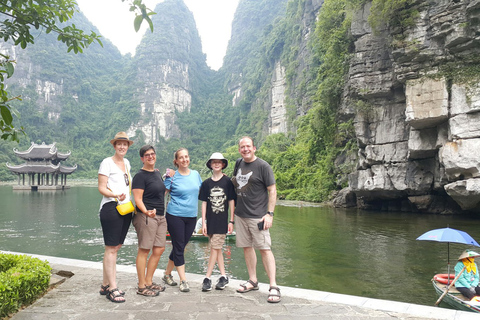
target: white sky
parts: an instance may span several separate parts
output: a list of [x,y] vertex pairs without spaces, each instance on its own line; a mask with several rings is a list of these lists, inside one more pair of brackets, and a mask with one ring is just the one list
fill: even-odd
[[[204,52],[207,56],[207,63],[212,69],[217,70],[221,67],[231,33],[231,25],[239,0],[182,0],[193,13],[202,42],[202,47]],[[129,52],[134,56],[135,50],[146,30],[147,24],[144,22],[140,31],[136,33],[133,26],[134,14],[129,9],[128,1],[124,2],[120,0],[76,0],[81,10],[86,16],[99,30],[103,37],[107,38],[124,54]],[[144,0],[143,2],[153,11],[157,3],[163,2],[161,0]]]

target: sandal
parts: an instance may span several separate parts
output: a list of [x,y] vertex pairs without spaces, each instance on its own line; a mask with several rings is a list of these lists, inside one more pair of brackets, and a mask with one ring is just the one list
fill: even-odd
[[100,295],[107,295],[109,292],[109,285],[103,286],[105,285],[101,285],[101,290],[99,291]]
[[152,284],[151,285],[147,285],[145,286],[147,289],[156,291],[161,292],[165,291],[166,287],[155,283],[156,282],[152,282]]
[[[237,292],[241,293],[245,293],[254,290],[259,290],[258,284],[258,280],[257,282],[254,282],[250,280],[249,280],[245,283],[240,285],[243,289],[244,290],[237,289]],[[253,286],[251,288],[247,288],[247,285],[250,284]]]
[[[272,303],[277,303],[281,301],[281,295],[280,290],[278,287],[274,286],[270,286],[269,290],[269,294],[268,297],[267,302]],[[276,290],[277,293],[271,293],[272,290]],[[276,299],[274,298],[278,297],[278,299]],[[272,297],[273,299],[271,299]]]
[[[107,295],[109,292],[109,290],[108,290],[110,286],[109,285],[103,286],[105,285],[101,285],[101,290],[99,291],[100,295]],[[118,292],[119,290],[120,295],[124,296],[125,295],[125,291],[124,293],[123,291],[119,289]]]
[[125,302],[125,300],[124,295],[121,294],[118,288],[114,288],[116,289],[109,290],[108,294],[105,296],[112,302],[117,303],[121,303]]
[[137,294],[150,297],[154,297],[159,295],[159,292],[157,291],[152,290],[146,287],[144,288],[139,288],[138,286],[137,290]]

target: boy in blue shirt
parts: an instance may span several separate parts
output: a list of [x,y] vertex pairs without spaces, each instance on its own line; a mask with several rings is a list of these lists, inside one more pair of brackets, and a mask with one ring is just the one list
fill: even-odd
[[[210,278],[216,262],[221,274],[216,285],[216,289],[222,290],[227,286],[229,281],[226,275],[222,249],[225,242],[227,232],[230,233],[233,231],[234,219],[234,201],[236,196],[233,184],[229,178],[223,174],[222,170],[228,166],[228,162],[221,153],[213,153],[205,165],[212,170],[212,177],[205,180],[200,187],[199,198],[202,202],[202,233],[209,238],[210,246],[211,250],[207,270],[206,276],[203,282],[202,291],[210,291],[212,288],[212,282]],[[230,220],[228,220],[228,210],[230,207]]]

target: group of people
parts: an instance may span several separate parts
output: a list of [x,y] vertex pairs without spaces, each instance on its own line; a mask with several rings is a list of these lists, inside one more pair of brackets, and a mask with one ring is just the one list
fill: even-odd
[[[165,289],[165,285],[174,286],[178,285],[171,272],[176,269],[179,279],[179,289],[183,292],[190,291],[186,276],[184,251],[195,229],[198,212],[198,201],[201,200],[202,233],[209,237],[210,253],[206,276],[202,285],[202,291],[212,290],[211,276],[216,263],[221,274],[214,288],[222,290],[230,283],[225,270],[222,250],[227,234],[232,232],[236,223],[236,246],[243,248],[249,279],[237,289],[240,294],[259,289],[256,273],[257,258],[255,249],[259,250],[270,284],[267,302],[276,303],[281,301],[281,294],[276,282],[276,270],[275,259],[271,249],[271,240],[269,230],[272,226],[276,199],[276,187],[273,172],[269,164],[255,155],[256,149],[252,138],[244,137],[239,140],[238,148],[241,158],[236,162],[232,179],[222,173],[229,163],[221,153],[213,153],[205,164],[212,172],[212,176],[202,182],[199,172],[189,168],[190,162],[188,150],[183,147],[175,152],[173,163],[177,170],[167,169],[164,181],[160,172],[155,168],[156,158],[155,148],[148,144],[139,149],[139,153],[143,166],[132,179],[130,172],[131,166],[125,155],[133,143],[125,132],[118,132],[110,142],[115,150],[114,155],[103,160],[98,171],[98,190],[103,196],[100,206],[100,217],[105,247],[103,262],[103,278],[100,293],[116,304],[125,302],[125,292],[119,289],[116,282],[116,263],[118,251],[124,243],[130,224],[134,225],[138,239],[138,249],[136,264],[138,281],[137,294],[150,297],[158,296]],[[164,284],[154,283],[153,277],[161,256],[165,250],[167,230],[171,237],[172,247],[162,280]],[[131,202],[131,193],[135,204],[134,212],[122,215],[116,206]],[[170,199],[165,207],[165,199],[169,195]]]

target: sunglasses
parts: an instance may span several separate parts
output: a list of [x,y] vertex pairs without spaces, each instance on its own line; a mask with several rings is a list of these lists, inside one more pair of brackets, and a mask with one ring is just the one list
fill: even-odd
[[128,176],[125,172],[124,176],[125,182],[128,187],[130,183],[129,180]]

